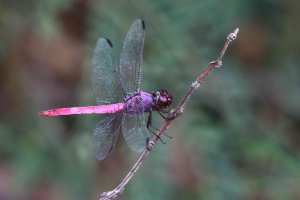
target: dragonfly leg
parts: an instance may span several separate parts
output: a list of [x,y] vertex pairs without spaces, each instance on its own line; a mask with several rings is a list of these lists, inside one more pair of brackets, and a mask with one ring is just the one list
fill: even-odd
[[[147,127],[149,131],[151,127],[153,129],[157,132],[158,131],[160,131],[158,129],[152,126],[152,112],[150,112],[148,116]],[[173,137],[168,135],[168,134],[165,133],[164,135],[170,139],[174,138]]]
[[[172,120],[176,118],[177,117],[182,115],[183,109],[180,109],[178,113],[174,114],[174,110],[160,110],[158,111],[161,116],[165,119]],[[166,114],[168,115],[166,116],[164,116],[163,113]]]
[[[165,118],[163,119],[168,119],[168,115],[167,117],[162,114],[163,113],[169,113],[169,111],[163,110],[157,112],[161,115],[161,117]],[[174,137],[168,135],[165,133],[164,135],[171,139]]]
[[163,113],[165,113],[161,111],[163,110],[159,111],[158,112],[162,118],[166,119],[165,120],[169,118],[166,116],[165,117]]
[[164,109],[160,110],[163,114],[164,113],[169,114],[171,110],[162,110]]
[[152,126],[152,112],[149,112],[147,123],[147,129],[152,133],[164,144],[165,144],[167,143],[163,141],[160,136],[156,134],[156,132],[151,129],[153,129],[157,131],[159,130],[153,127]]
[[170,139],[174,138],[172,137],[174,136],[171,136],[165,133],[164,135],[168,137]]

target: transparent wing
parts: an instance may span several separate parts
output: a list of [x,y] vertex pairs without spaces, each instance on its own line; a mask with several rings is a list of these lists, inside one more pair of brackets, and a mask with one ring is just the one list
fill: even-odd
[[117,113],[109,116],[101,120],[96,126],[96,127],[93,132],[93,143],[95,150],[96,156],[98,160],[103,160],[112,151],[114,147],[119,133],[120,133],[121,129],[121,125],[122,113]]
[[123,88],[126,94],[131,94],[139,90],[142,76],[143,50],[144,41],[145,33],[145,25],[143,20],[138,19],[134,21],[129,30],[124,41],[123,47],[120,59],[120,63],[118,71],[120,75],[120,81]]
[[124,97],[121,89],[121,86],[117,79],[115,71],[117,67],[117,64],[114,58],[113,53],[113,47],[111,41],[105,38],[100,38],[97,42],[96,49],[95,47],[93,58],[92,84],[92,86],[98,105],[116,103],[121,101]]
[[122,123],[122,129],[123,135],[127,143],[130,147],[132,149],[137,152],[141,152],[145,149],[146,145],[147,137],[147,133],[148,131],[145,124],[144,114],[140,114],[138,115],[125,113],[123,114]]

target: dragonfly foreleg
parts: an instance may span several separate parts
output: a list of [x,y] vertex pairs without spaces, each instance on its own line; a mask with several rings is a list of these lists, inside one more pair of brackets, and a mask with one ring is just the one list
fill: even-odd
[[[163,141],[160,136],[155,133],[159,130],[153,127],[152,126],[152,112],[149,112],[147,123],[147,129],[152,133],[164,144],[165,144],[167,143]],[[153,129],[156,131],[151,130]]]
[[158,111],[158,112],[162,118],[166,119],[165,120],[169,118],[163,114],[162,110],[160,111]]
[[[169,119],[167,115],[167,117],[162,114],[163,113],[168,113],[168,115],[170,111],[162,110],[157,112],[161,115],[161,118],[162,116],[165,120],[168,119]],[[174,137],[168,135],[165,133],[164,135],[171,139]]]
[[[152,133],[154,132],[150,130],[150,128],[154,129],[156,132],[160,130],[152,126],[152,112],[149,112],[147,123],[147,126],[148,130],[152,132]],[[170,139],[174,138],[173,137],[168,135],[165,133],[164,135]]]
[[171,110],[162,110],[164,109],[160,110],[162,113],[169,114]]
[[[170,111],[163,110],[159,110],[158,113],[166,120],[172,120],[176,118],[177,117],[182,115],[182,109],[176,114],[174,114],[174,110],[168,110]],[[167,116],[163,115],[166,114],[167,114]]]

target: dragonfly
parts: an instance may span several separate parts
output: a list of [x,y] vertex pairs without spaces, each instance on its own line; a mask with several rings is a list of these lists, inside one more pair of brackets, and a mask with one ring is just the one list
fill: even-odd
[[[93,67],[92,74],[92,89],[96,97],[97,106],[74,107],[53,109],[40,112],[39,116],[54,116],[84,114],[107,114],[104,118],[97,123],[96,127],[93,131],[92,139],[97,159],[102,160],[111,153],[115,146],[118,135],[122,133],[127,143],[132,150],[140,153],[145,149],[149,140],[147,134],[152,127],[151,123],[152,111],[158,111],[159,114],[164,117],[163,113],[168,113],[166,109],[172,104],[172,95],[168,90],[160,89],[155,92],[147,92],[140,90],[142,76],[143,50],[145,34],[145,22],[140,19],[136,19],[132,24],[125,38],[121,52],[119,65],[114,56],[112,42],[106,38],[102,38],[98,39],[94,53],[92,63]],[[149,115],[146,123],[145,114]],[[152,128],[152,132],[155,133]]]

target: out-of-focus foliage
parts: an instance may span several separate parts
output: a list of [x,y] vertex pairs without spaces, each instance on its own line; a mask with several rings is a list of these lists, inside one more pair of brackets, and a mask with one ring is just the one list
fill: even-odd
[[[212,73],[187,104],[184,115],[175,122],[168,134],[174,136],[173,140],[166,139],[167,145],[159,144],[119,199],[300,199],[300,148],[300,81],[299,74],[300,50],[299,1],[259,0],[189,0],[185,1],[173,0],[148,1],[144,0],[100,0],[96,1],[80,0],[13,1],[3,0],[0,6],[0,199],[58,200],[63,199],[96,199],[101,192],[111,189],[119,183],[138,156],[128,148],[121,137],[113,154],[103,162],[96,161],[91,144],[91,131],[99,120],[99,116],[74,116],[51,118],[41,118],[36,115],[38,111],[58,107],[96,104],[90,87],[91,57],[98,37],[108,37],[113,41],[117,58],[126,33],[132,21],[137,18],[144,18],[147,29],[144,54],[143,89],[153,91],[159,88],[166,88],[174,94],[176,105],[183,96],[192,82],[208,62],[217,57],[227,34],[239,26],[240,30],[238,40],[233,43],[223,61],[223,66]],[[159,116],[155,115],[156,127],[162,121]]]

